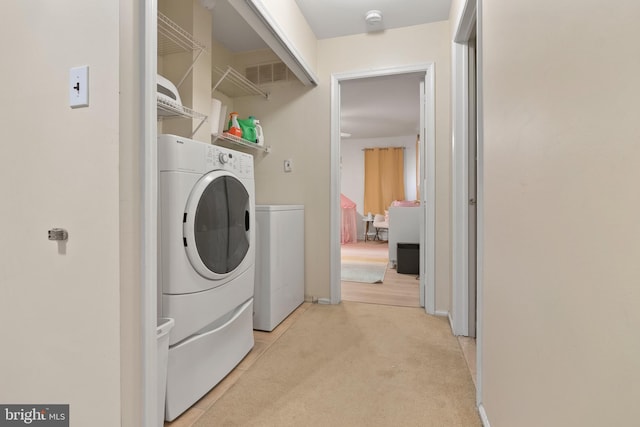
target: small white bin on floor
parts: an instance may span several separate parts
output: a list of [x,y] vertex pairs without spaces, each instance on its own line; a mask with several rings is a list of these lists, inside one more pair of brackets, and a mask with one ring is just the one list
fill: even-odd
[[158,375],[157,379],[158,393],[158,425],[163,427],[164,423],[166,389],[167,373],[168,358],[169,340],[170,332],[176,322],[171,318],[159,318],[157,322],[157,363]]

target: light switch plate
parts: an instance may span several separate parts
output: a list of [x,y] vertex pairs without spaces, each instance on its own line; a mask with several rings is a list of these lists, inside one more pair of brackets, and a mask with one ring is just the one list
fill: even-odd
[[89,89],[88,85],[89,77],[89,66],[82,66],[78,67],[70,68],[69,81],[69,103],[71,108],[89,107]]
[[284,161],[284,172],[292,172],[292,167],[293,167],[292,163],[293,163],[291,159],[287,159],[285,160]]

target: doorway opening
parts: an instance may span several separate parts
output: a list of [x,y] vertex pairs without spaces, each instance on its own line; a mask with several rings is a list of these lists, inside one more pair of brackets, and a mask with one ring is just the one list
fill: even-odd
[[[340,144],[341,290],[342,300],[379,304],[420,307],[419,255],[417,249],[402,258],[403,265],[398,266],[397,246],[399,233],[404,234],[400,240],[404,244],[418,245],[420,240],[419,211],[419,181],[420,82],[424,80],[424,72],[359,78],[342,82],[340,86],[340,125],[341,135]],[[414,211],[415,215],[399,220],[396,211],[400,207],[408,207],[402,211]],[[396,224],[390,229],[390,217],[394,213]]]
[[[411,137],[415,160],[414,166],[417,176],[415,183],[415,200],[420,200],[416,207],[417,241],[419,268],[417,276],[418,280],[419,306],[424,306],[428,314],[435,314],[435,298],[434,249],[435,207],[433,203],[424,203],[428,200],[435,200],[435,167],[434,88],[433,63],[428,63],[414,66],[338,74],[332,75],[331,142],[331,303],[338,303],[342,300],[341,259],[341,214],[342,175],[345,170],[343,151],[343,135],[348,132],[341,116],[342,86],[347,87],[351,83],[357,84],[359,79],[396,77],[400,79],[411,75],[415,77],[414,93],[418,98],[418,131]],[[380,242],[378,248],[382,248],[382,252],[392,252],[395,243],[392,239],[394,231],[390,229],[394,219],[390,219],[385,243]],[[360,239],[365,241],[368,211],[363,205],[359,219],[361,228]],[[415,134],[424,135],[423,142],[416,144]],[[378,285],[368,284],[372,288]],[[363,150],[364,146],[356,149]]]

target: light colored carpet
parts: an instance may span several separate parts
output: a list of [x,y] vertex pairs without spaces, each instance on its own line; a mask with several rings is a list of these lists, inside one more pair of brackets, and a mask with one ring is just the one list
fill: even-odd
[[469,427],[482,426],[475,405],[475,390],[458,343],[451,333],[446,319],[426,315],[422,309],[343,302],[338,305],[311,305],[300,317],[237,381],[196,423],[195,427],[228,426],[262,426],[266,427],[309,426],[400,426]]
[[341,281],[368,283],[374,284],[383,282],[387,267],[387,262],[369,263],[360,263],[352,262],[354,263],[341,262]]

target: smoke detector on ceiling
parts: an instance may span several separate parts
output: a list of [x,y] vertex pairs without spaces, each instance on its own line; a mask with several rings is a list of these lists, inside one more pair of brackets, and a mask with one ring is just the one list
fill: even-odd
[[373,26],[380,24],[382,21],[382,12],[379,10],[369,10],[365,15],[365,21],[366,21],[368,25]]
[[216,0],[200,0],[200,2],[202,5],[204,7],[209,10],[213,10],[215,6]]

